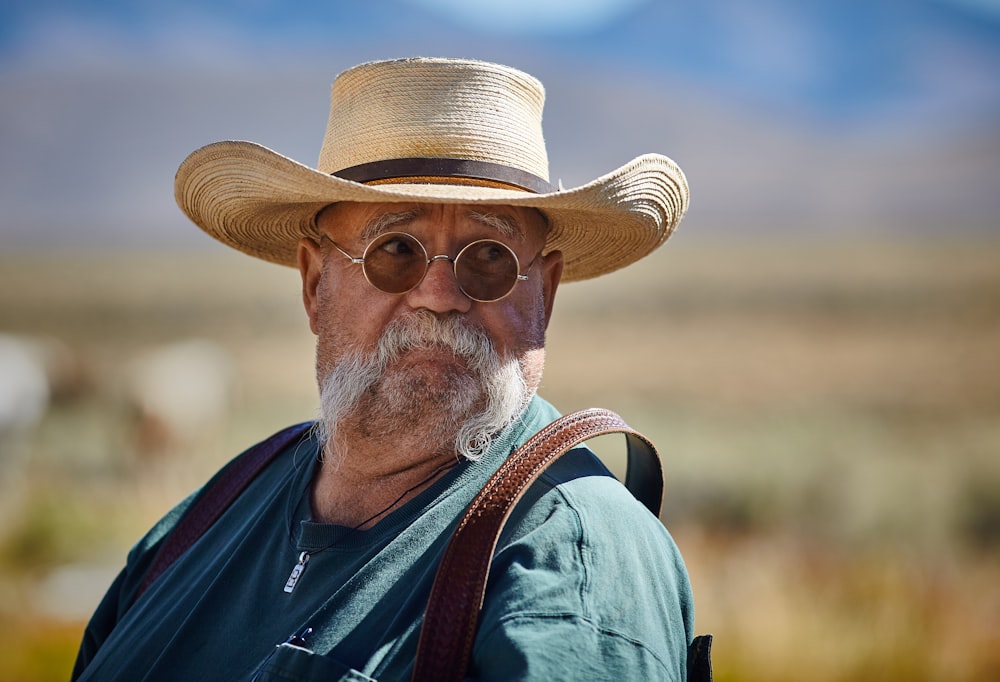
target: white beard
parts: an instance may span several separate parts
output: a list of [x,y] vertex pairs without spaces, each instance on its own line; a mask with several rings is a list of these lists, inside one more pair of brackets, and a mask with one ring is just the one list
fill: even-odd
[[[367,353],[357,351],[346,354],[320,382],[320,418],[317,422],[318,437],[335,453],[343,449],[338,437],[342,426],[348,421],[366,435],[374,437],[401,430],[420,436],[421,441],[442,449],[451,445],[458,455],[473,460],[480,459],[490,445],[494,434],[512,422],[521,412],[534,393],[527,385],[522,367],[516,358],[500,358],[484,331],[470,325],[460,316],[439,317],[427,311],[417,311],[388,325],[374,351]],[[407,351],[419,349],[449,351],[466,366],[428,376],[416,369],[390,367]]]

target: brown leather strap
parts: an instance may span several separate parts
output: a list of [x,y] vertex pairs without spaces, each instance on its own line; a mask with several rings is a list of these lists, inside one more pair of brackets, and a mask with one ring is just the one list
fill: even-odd
[[486,484],[470,505],[457,527],[446,549],[432,588],[421,631],[412,679],[420,682],[462,680],[465,676],[471,655],[490,566],[500,533],[513,508],[527,489],[553,461],[570,449],[596,436],[616,432],[624,433],[629,443],[629,466],[631,471],[633,461],[647,472],[654,470],[658,473],[652,482],[643,485],[642,495],[649,497],[652,489],[657,489],[654,513],[658,514],[662,492],[662,472],[655,448],[650,441],[627,425],[618,415],[608,410],[593,408],[565,416],[545,427],[508,458]]

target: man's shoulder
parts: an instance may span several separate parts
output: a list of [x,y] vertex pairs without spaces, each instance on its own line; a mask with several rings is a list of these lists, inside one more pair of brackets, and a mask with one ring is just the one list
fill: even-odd
[[553,462],[526,492],[513,511],[504,531],[504,539],[516,542],[515,538],[528,538],[533,542],[570,546],[585,543],[660,544],[668,555],[674,551],[673,543],[660,520],[646,509],[591,450],[584,446],[569,451]]
[[[579,515],[598,514],[603,522],[618,519],[625,523],[637,518],[642,525],[653,521],[652,527],[662,526],[615,476],[598,456],[585,444],[570,450],[551,463],[526,493],[519,506],[522,512],[531,507],[552,505],[556,499],[567,510]],[[531,422],[526,424],[529,436],[561,416],[558,410],[542,398],[536,395],[525,411],[523,417]],[[608,509],[614,509],[615,513],[607,514]]]
[[588,448],[580,446],[568,452],[551,465],[539,481],[539,496],[552,495],[558,499],[558,503],[590,526],[613,532],[616,527],[629,532],[636,532],[642,529],[659,533],[663,528],[661,523],[610,471],[603,461]]
[[[586,665],[597,649],[601,667],[617,665],[623,670],[649,671],[649,678],[667,678],[681,666],[693,622],[690,584],[679,551],[663,524],[622,485],[589,449],[580,447],[565,454],[538,479],[516,508],[497,547],[484,611],[482,637],[490,643],[482,651],[515,649],[523,653],[539,642],[561,641],[560,665]],[[578,674],[585,678],[590,673],[581,669]]]

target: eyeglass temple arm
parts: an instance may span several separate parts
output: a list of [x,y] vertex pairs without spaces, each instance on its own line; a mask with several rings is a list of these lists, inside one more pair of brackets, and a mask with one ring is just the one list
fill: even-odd
[[[538,259],[538,258],[542,256],[542,251],[539,251],[536,255],[527,266],[526,270],[530,270]],[[525,281],[529,279],[529,276],[526,274],[520,274],[520,272],[517,276],[517,280],[521,281]]]
[[333,247],[344,256],[350,260],[354,264],[364,264],[364,258],[353,257],[345,251],[331,239],[327,235],[323,234],[320,240],[324,239],[330,242]]

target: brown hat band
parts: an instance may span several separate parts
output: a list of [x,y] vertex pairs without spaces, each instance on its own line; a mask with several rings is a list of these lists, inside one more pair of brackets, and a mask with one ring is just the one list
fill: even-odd
[[543,178],[523,170],[505,165],[482,161],[465,159],[421,157],[382,160],[353,166],[331,173],[336,177],[360,183],[367,183],[399,178],[426,177],[450,177],[491,181],[539,194],[554,192],[558,189]]

